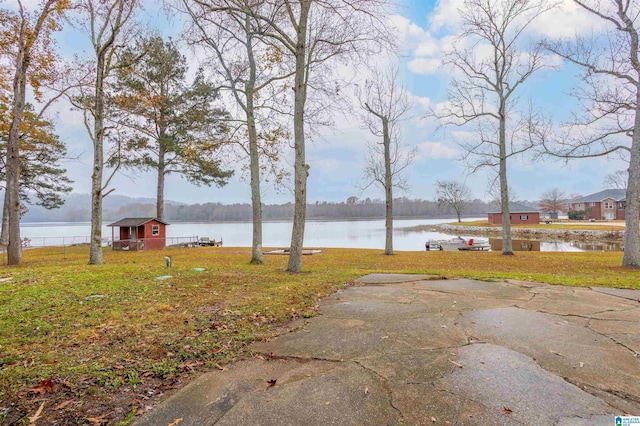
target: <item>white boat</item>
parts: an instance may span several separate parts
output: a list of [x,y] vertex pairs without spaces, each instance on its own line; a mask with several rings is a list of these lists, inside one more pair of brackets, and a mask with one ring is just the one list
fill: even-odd
[[427,251],[452,251],[459,250],[463,251],[468,250],[473,250],[478,251],[491,249],[488,239],[484,238],[470,238],[467,240],[461,237],[457,237],[449,240],[431,240],[426,242],[425,247]]

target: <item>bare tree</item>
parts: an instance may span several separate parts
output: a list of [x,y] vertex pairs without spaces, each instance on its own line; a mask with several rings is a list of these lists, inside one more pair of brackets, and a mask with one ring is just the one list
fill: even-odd
[[415,149],[407,151],[400,142],[400,125],[401,121],[408,118],[406,115],[411,107],[410,98],[404,88],[399,85],[399,71],[397,67],[384,72],[377,69],[373,69],[371,78],[365,82],[363,90],[358,92],[358,96],[362,109],[367,113],[363,115],[363,121],[367,129],[375,136],[382,139],[378,142],[369,144],[369,156],[364,172],[365,177],[368,181],[366,185],[377,184],[385,191],[385,255],[393,255],[393,188],[407,189],[407,182],[402,173],[411,163],[416,153]]
[[[15,15],[7,11],[1,11],[0,18],[4,30],[0,36],[0,42],[3,46],[2,50],[10,52],[11,61],[14,65],[11,113],[11,122],[8,135],[6,159],[7,167],[6,193],[9,217],[9,242],[7,250],[8,265],[22,264],[22,247],[20,235],[20,217],[21,213],[20,190],[21,161],[20,148],[21,126],[26,106],[26,95],[28,82],[34,89],[37,98],[40,94],[38,88],[52,71],[50,62],[55,58],[51,48],[53,41],[52,33],[60,27],[57,21],[69,6],[68,2],[61,0],[47,0],[43,2],[40,9],[31,14],[24,7],[22,1],[18,0],[18,11]],[[31,68],[38,68],[33,73]]]
[[461,222],[461,215],[465,208],[472,200],[472,195],[470,189],[463,183],[455,181],[436,181],[436,200],[440,206],[447,206],[453,209],[456,213],[458,222]]
[[623,189],[627,188],[628,182],[628,170],[619,170],[615,172],[606,175],[603,181],[603,185],[605,188],[618,189]]
[[518,94],[525,82],[535,73],[546,66],[543,49],[539,46],[526,50],[521,46],[524,32],[531,23],[553,6],[548,0],[465,0],[461,11],[464,31],[445,62],[453,68],[454,73],[446,104],[443,109],[434,112],[435,116],[444,120],[444,124],[453,124],[458,126],[475,125],[475,137],[459,142],[464,151],[463,159],[472,172],[484,167],[496,169],[499,181],[502,221],[503,255],[513,255],[509,208],[509,192],[507,174],[507,160],[534,147],[528,134],[531,126],[538,118],[531,108],[525,112],[518,110]]
[[548,152],[564,158],[585,158],[610,155],[615,153],[622,154],[629,162],[627,185],[625,248],[622,265],[640,269],[640,149],[640,40],[637,19],[640,9],[638,2],[627,0],[573,0],[576,5],[600,20],[605,30],[592,37],[546,43],[547,48],[564,59],[581,67],[584,71],[580,85],[573,94],[581,100],[585,108],[583,118],[576,118],[574,122],[567,125],[567,135],[554,145],[547,140],[545,144]]
[[540,199],[539,204],[540,209],[545,212],[554,213],[563,212],[567,210],[567,206],[566,195],[561,189],[557,188],[553,188],[543,192]]
[[82,13],[80,25],[89,37],[95,55],[88,67],[93,75],[84,87],[71,99],[73,104],[83,112],[85,127],[93,144],[93,162],[91,200],[91,227],[89,264],[104,264],[102,250],[102,198],[112,191],[105,192],[118,168],[114,167],[107,179],[103,180],[105,164],[105,142],[115,131],[107,125],[107,105],[105,92],[115,69],[123,65],[118,63],[118,54],[133,38],[134,30],[133,21],[134,13],[139,4],[137,0],[82,0],[78,6]]
[[260,28],[263,39],[279,47],[285,57],[293,66],[293,85],[294,97],[293,104],[294,162],[294,214],[289,259],[287,271],[301,272],[307,197],[307,179],[310,167],[306,160],[306,133],[310,119],[309,100],[321,96],[336,96],[336,84],[328,79],[332,73],[328,66],[329,61],[350,57],[354,60],[357,55],[365,56],[380,44],[389,39],[384,32],[386,0],[260,0],[247,5]]
[[[229,93],[240,111],[229,124],[234,130],[235,140],[243,153],[249,157],[249,166],[253,223],[251,264],[263,264],[262,243],[261,170],[269,170],[279,181],[284,175],[277,166],[282,148],[282,143],[289,135],[277,114],[283,112],[287,100],[282,91],[284,84],[279,83],[291,77],[292,73],[282,70],[282,53],[278,47],[266,43],[260,36],[262,22],[254,19],[253,13],[272,14],[277,11],[260,2],[245,0],[183,0],[184,9],[191,19],[190,41],[203,47],[211,53],[213,65],[222,81],[221,89]],[[276,20],[276,16],[271,15],[269,19]]]

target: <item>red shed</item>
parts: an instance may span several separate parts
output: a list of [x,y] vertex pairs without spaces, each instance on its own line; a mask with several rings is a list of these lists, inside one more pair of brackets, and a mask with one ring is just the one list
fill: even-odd
[[[113,250],[132,250],[161,249],[166,246],[166,228],[169,224],[155,218],[125,218],[108,225],[112,230]],[[115,227],[119,227],[119,239],[115,240]]]

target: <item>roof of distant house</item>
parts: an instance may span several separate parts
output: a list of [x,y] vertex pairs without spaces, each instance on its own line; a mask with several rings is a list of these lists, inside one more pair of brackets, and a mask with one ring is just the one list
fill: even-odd
[[569,201],[571,203],[599,202],[600,202],[606,199],[613,199],[616,201],[621,201],[626,199],[626,189],[608,189],[589,195]]
[[[539,212],[539,210],[535,208],[519,203],[515,202],[509,202],[509,212],[512,213],[535,213]],[[501,211],[491,211],[487,213],[501,213]]]
[[110,227],[116,226],[121,227],[137,227],[145,224],[151,221],[156,221],[165,225],[169,225],[169,223],[163,221],[156,218],[150,217],[152,218],[124,218],[111,224],[106,225]]

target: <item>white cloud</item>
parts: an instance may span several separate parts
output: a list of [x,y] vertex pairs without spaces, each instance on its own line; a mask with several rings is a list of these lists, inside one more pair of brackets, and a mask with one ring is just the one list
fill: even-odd
[[593,14],[586,11],[577,5],[571,0],[564,0],[559,6],[549,11],[539,18],[533,21],[530,28],[531,32],[535,33],[544,37],[555,38],[573,37],[577,35],[584,35],[594,31],[601,31],[603,28],[603,20]]
[[410,50],[418,48],[428,37],[430,40],[430,33],[416,24],[411,22],[408,18],[398,15],[393,15],[389,17],[390,25],[394,27],[396,31],[398,45],[402,46],[407,49]]
[[425,74],[423,75],[433,74],[437,72],[441,69],[442,65],[442,60],[435,58],[417,58],[410,61],[408,65],[409,70],[416,74]]
[[411,96],[411,99],[415,108],[417,109],[421,109],[425,111],[429,110],[433,104],[432,100],[431,99],[427,97],[415,96]]
[[460,10],[464,8],[464,0],[439,0],[432,15],[429,17],[430,29],[433,32],[439,31],[444,29],[453,30],[460,28],[461,24],[461,17]]
[[422,143],[417,144],[418,153],[416,157],[420,160],[431,160],[435,159],[442,158],[452,159],[458,157],[460,153],[458,149],[448,146],[441,142],[422,142]]

